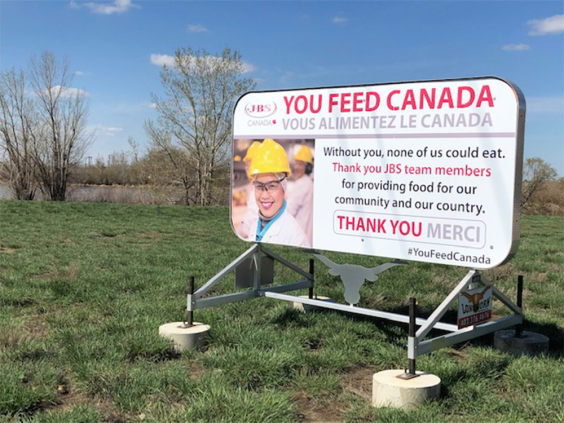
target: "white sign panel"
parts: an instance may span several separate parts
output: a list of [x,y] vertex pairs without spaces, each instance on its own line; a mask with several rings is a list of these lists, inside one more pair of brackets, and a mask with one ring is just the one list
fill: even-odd
[[[518,244],[525,101],[518,87],[497,77],[467,79],[249,93],[240,98],[234,112],[233,177],[231,218],[235,233],[246,240],[478,268],[492,268],[508,260],[515,252]],[[268,157],[282,160],[276,166],[264,160]],[[283,163],[289,163],[288,172],[283,172]],[[307,219],[299,215],[299,210],[310,215]],[[292,220],[285,229],[283,220]],[[262,153],[253,156],[254,148]],[[306,164],[306,175],[300,170]],[[288,231],[300,232],[294,237]]]

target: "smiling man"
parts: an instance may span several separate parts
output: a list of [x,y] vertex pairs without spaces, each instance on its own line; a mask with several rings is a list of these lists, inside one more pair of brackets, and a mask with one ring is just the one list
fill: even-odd
[[303,247],[311,247],[303,230],[292,215],[287,210],[287,203],[285,199],[285,193],[287,189],[287,179],[291,174],[287,155],[283,147],[272,139],[265,139],[263,143],[257,148],[251,162],[250,172],[255,190],[255,200],[259,210],[255,223],[251,225],[251,232],[248,239],[253,241]]

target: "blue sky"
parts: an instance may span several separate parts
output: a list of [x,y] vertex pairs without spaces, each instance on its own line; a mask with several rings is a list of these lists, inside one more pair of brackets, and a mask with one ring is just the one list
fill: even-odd
[[0,71],[27,67],[31,56],[49,49],[59,58],[67,57],[75,74],[73,87],[86,91],[90,105],[89,126],[96,129],[96,140],[87,154],[95,158],[130,149],[127,140],[130,135],[143,147],[148,143],[143,127],[144,120],[157,117],[151,105],[151,93],[159,94],[161,89],[159,77],[160,65],[167,62],[179,47],[203,48],[215,55],[227,47],[241,51],[249,76],[255,79],[260,90],[362,84],[493,75],[516,82],[527,98],[525,157],[542,157],[564,177],[564,2],[560,1],[340,1],[259,1],[246,2],[141,0],[88,1],[58,1],[0,0]]

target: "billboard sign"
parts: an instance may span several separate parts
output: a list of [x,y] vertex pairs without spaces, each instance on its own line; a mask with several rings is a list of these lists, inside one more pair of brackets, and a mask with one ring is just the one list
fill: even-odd
[[234,110],[233,133],[233,172],[231,220],[235,233],[245,240],[437,263],[475,268],[492,268],[508,260],[517,249],[519,237],[520,203],[525,105],[524,97],[517,86],[496,77],[477,78],[246,93],[239,100]]

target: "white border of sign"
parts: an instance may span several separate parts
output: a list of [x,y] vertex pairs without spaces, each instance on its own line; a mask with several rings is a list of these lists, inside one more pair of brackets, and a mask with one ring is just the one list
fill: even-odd
[[[315,140],[313,248],[477,268],[491,268],[509,261],[518,248],[525,116],[526,106],[523,94],[516,85],[497,77],[468,78],[253,92],[243,95],[235,105],[233,127],[233,156],[235,156],[235,140],[253,141],[271,138],[282,144],[286,141]],[[475,179],[467,185],[465,175],[435,174],[381,175],[364,180],[353,172],[371,164],[366,159],[337,154],[346,150],[350,153],[358,149],[361,155],[370,147],[381,152],[391,151],[396,146],[414,157],[380,157],[379,163],[388,167],[401,166],[402,172],[427,167],[435,171],[451,163],[456,167],[461,158],[438,159],[427,156],[415,157],[425,144],[429,150],[451,151],[453,145],[463,146],[457,154],[478,155],[464,165]],[[345,189],[345,181],[357,188],[359,182],[372,182],[372,188],[380,182],[404,183],[404,193],[382,190],[372,196],[373,206],[331,203],[354,197],[354,189]],[[439,183],[462,190],[456,207],[466,210],[442,213],[413,208],[415,203],[454,203],[454,195],[445,199],[437,192]],[[399,233],[403,220],[413,228],[422,228],[435,239],[415,238],[416,231]],[[254,242],[239,235],[233,221],[233,202],[234,188],[232,184],[231,191],[230,218],[233,230],[243,240]],[[403,207],[392,207],[385,202],[404,198]],[[431,187],[432,193],[413,192],[411,188]],[[436,88],[433,110],[429,110],[430,96]],[[442,118],[452,111],[451,126]],[[479,123],[474,128],[470,121],[475,118]],[[347,121],[347,130],[338,127]],[[487,84],[490,96],[482,90]],[[393,115],[396,125],[390,126]],[[371,233],[365,230],[370,223]],[[396,232],[391,233],[395,222]],[[232,176],[235,169],[232,161]]]

